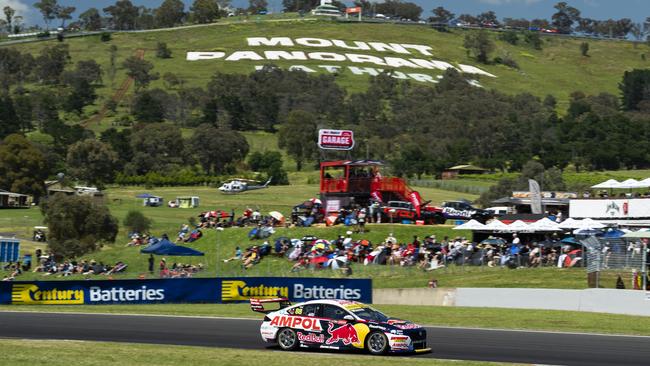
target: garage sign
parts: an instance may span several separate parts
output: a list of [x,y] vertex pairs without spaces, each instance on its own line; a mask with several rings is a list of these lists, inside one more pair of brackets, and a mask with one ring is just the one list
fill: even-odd
[[355,144],[354,139],[354,135],[353,131],[349,130],[338,130],[320,129],[319,132],[318,145],[321,149],[330,150],[351,150]]

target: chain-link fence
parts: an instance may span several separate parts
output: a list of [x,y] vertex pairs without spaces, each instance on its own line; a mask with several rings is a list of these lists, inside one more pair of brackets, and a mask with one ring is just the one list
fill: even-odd
[[594,287],[636,289],[645,289],[647,285],[647,246],[643,241],[636,239],[589,237],[581,241],[585,248],[589,286]]

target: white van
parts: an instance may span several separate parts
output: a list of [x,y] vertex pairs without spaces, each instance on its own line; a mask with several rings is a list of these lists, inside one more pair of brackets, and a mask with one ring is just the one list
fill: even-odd
[[508,214],[513,213],[512,209],[506,206],[497,206],[493,207],[490,207],[485,209],[485,210],[490,212],[492,215],[497,216],[502,216]]

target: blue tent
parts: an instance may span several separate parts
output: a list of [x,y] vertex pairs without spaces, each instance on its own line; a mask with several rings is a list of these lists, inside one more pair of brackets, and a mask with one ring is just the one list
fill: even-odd
[[141,253],[158,255],[177,256],[204,256],[204,253],[188,247],[176,245],[168,240],[162,240],[157,243],[153,245],[141,249]]
[[605,238],[619,238],[626,234],[622,231],[617,229],[610,229],[606,231],[603,236]]
[[570,244],[581,245],[581,243],[577,241],[574,237],[567,237],[563,239],[562,238],[561,242],[566,244]]
[[136,198],[140,198],[145,199],[159,197],[148,193],[144,193],[136,196]]

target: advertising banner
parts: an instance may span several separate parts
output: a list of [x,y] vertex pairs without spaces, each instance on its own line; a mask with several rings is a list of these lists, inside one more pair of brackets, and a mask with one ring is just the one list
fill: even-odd
[[319,132],[318,145],[321,149],[332,150],[352,150],[355,144],[353,131],[349,130],[338,130],[321,129]]
[[650,218],[650,199],[642,198],[636,198],[634,199],[575,199],[570,201],[569,212],[570,217],[575,218],[610,219],[646,219]]
[[286,297],[295,302],[317,299],[340,299],[353,300],[370,303],[372,299],[371,279],[284,278],[278,277],[234,277],[232,278],[197,278],[175,279],[129,280],[54,281],[28,281],[0,282],[0,304],[35,305],[74,305],[119,304],[174,303],[223,303],[246,302],[252,297],[257,298]]

